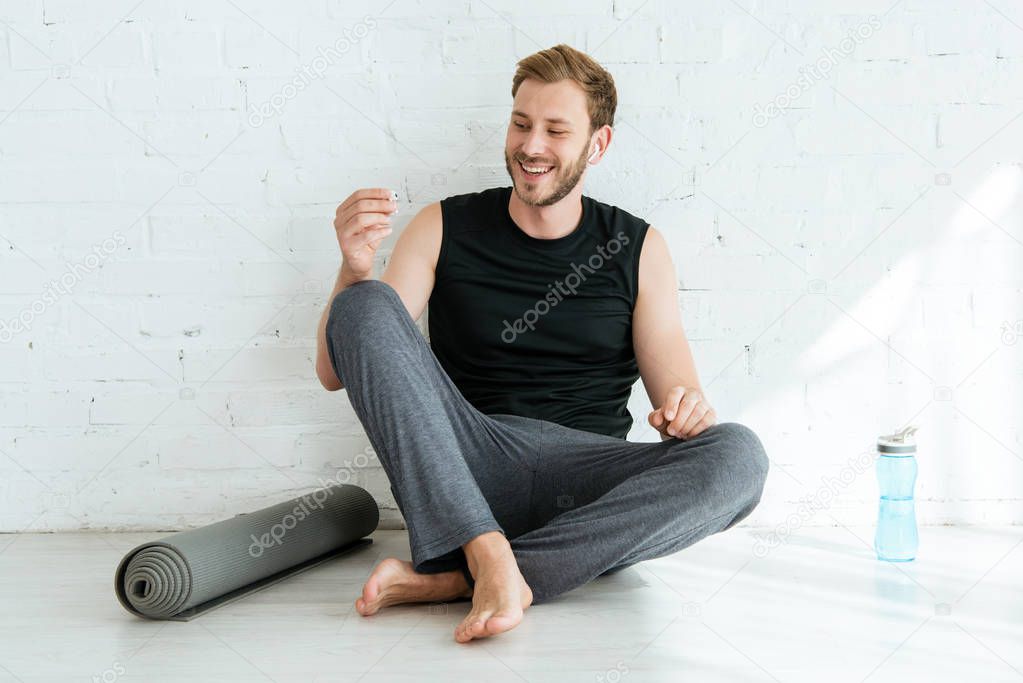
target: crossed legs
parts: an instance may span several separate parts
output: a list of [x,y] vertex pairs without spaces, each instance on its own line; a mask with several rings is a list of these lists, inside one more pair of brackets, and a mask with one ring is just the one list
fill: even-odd
[[391,490],[408,526],[412,561],[384,560],[371,576],[356,606],[363,615],[397,602],[450,600],[472,597],[473,608],[454,634],[461,642],[514,628],[528,605],[550,600],[601,575],[646,559],[672,554],[702,538],[732,526],[750,513],[758,502],[769,462],[754,432],[737,423],[718,424],[690,440],[637,444],[527,417],[482,414],[465,399],[444,372],[395,291],[381,280],[367,280],[347,287],[332,302],[325,336],[331,361],[391,483]]

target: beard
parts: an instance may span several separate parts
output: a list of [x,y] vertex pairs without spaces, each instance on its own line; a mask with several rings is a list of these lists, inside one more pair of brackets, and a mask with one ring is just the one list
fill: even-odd
[[587,145],[584,144],[582,154],[568,167],[552,169],[551,173],[555,174],[551,179],[553,188],[545,197],[542,193],[537,182],[527,178],[521,184],[516,180],[518,176],[513,171],[513,163],[516,167],[521,158],[512,159],[505,151],[506,171],[512,180],[514,191],[522,202],[530,206],[539,207],[550,206],[561,200],[573,190],[580,180],[587,166]]

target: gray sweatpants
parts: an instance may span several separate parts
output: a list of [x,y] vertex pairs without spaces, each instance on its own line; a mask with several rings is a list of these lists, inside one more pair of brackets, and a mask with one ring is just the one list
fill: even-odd
[[758,504],[769,465],[763,446],[754,432],[739,423],[719,423],[691,439],[641,443],[570,428],[545,420],[502,414],[482,414],[464,398],[439,363],[394,289],[381,280],[365,280],[344,288],[331,302],[325,341],[333,365],[381,463],[408,528],[412,564],[418,573],[435,573],[459,569],[468,574],[463,545],[483,532],[500,531],[508,540],[536,605],[582,585],[598,576],[646,560],[671,554],[744,519]]

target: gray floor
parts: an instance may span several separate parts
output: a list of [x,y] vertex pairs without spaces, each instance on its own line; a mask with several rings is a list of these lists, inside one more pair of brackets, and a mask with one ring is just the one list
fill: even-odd
[[674,556],[644,563],[596,581],[553,602],[528,609],[523,624],[498,638],[462,645],[453,641],[451,632],[470,607],[468,602],[390,608],[366,619],[351,607],[375,561],[387,556],[409,557],[405,531],[377,531],[372,546],[187,623],[144,621],[126,614],[113,596],[112,575],[119,558],[129,549],[160,534],[33,534],[0,536],[0,594],[4,616],[0,630],[0,682],[21,681],[446,681],[485,676],[486,683],[506,681],[594,682],[689,681],[1021,681],[1023,676],[1023,527],[922,527],[920,556],[915,562],[898,565],[876,562],[869,547],[869,528],[804,528],[762,557],[752,551],[758,530],[741,527],[710,538]]

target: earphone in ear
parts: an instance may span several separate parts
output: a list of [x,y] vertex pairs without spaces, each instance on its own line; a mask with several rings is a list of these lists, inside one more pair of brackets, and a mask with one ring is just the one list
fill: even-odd
[[594,150],[589,157],[587,161],[592,162],[595,156],[599,153],[600,149],[599,145],[595,145]]

